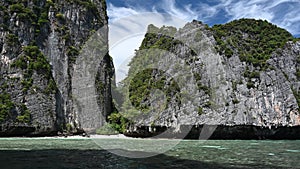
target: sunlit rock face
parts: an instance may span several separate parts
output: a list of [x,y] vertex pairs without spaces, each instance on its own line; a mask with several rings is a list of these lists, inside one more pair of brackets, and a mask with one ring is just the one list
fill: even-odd
[[[204,125],[219,125],[219,133],[231,131],[241,135],[240,130],[251,131],[255,138],[264,138],[262,133],[275,134],[277,130],[271,131],[255,131],[260,128],[268,130],[268,129],[280,127],[280,132],[284,133],[282,127],[287,129],[290,136],[296,133],[288,127],[300,126],[299,101],[299,72],[300,42],[292,37],[290,33],[265,21],[245,19],[220,26],[211,28],[200,22],[194,21],[177,30],[171,27],[164,27],[160,28],[150,25],[140,48],[130,64],[129,75],[123,82],[129,89],[128,100],[123,107],[130,102],[139,114],[139,116],[131,117],[123,113],[133,121],[127,131],[127,135],[141,136],[145,135],[150,136],[160,133],[172,127],[172,133],[180,133],[180,126],[188,126],[200,127]],[[162,91],[164,97],[153,96],[154,89]],[[143,71],[146,64],[151,65],[151,71]],[[138,82],[139,77],[151,79]],[[251,25],[249,29],[242,26],[246,23]],[[277,41],[275,37],[280,35],[282,41]],[[233,133],[230,138],[235,138]],[[216,138],[222,138],[219,134]],[[162,73],[157,73],[159,69]],[[173,80],[176,85],[172,85]],[[282,135],[285,139],[287,136]]]
[[[113,73],[113,67],[112,62],[107,54],[108,47],[107,44],[107,23],[106,4],[104,0],[82,1],[73,1],[39,0],[37,1],[1,1],[0,24],[0,50],[1,54],[0,61],[0,86],[1,84],[0,93],[1,98],[0,103],[0,135],[53,135],[60,131],[66,130],[70,133],[83,132],[84,129],[92,129],[100,126],[104,123],[106,116],[110,111],[111,104],[110,87],[111,78]],[[96,43],[94,48],[102,48],[95,53],[90,53],[86,59],[100,58],[94,68],[95,73],[90,75],[98,77],[85,77],[87,81],[91,84],[92,88],[87,91],[86,87],[79,89],[74,86],[74,71],[77,76],[83,63],[76,60],[82,60],[82,51],[85,44],[97,31],[100,43]],[[97,99],[91,106],[94,111],[84,111],[80,112],[80,104],[74,103],[77,98],[75,93],[87,93],[93,89]],[[102,84],[101,90],[95,87],[96,79],[98,84]],[[80,78],[76,80],[80,83]]]

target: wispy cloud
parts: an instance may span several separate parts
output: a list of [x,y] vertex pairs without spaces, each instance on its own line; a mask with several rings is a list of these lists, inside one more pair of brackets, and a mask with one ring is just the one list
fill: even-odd
[[[224,23],[235,19],[244,18],[249,18],[264,19],[286,29],[295,35],[300,35],[300,0],[210,0],[196,1],[174,0],[140,1],[134,0],[129,0],[122,6],[116,6],[111,3],[108,3],[108,13],[110,26],[109,37],[111,50],[110,52],[114,59],[117,70],[119,69],[124,74],[128,60],[134,53],[134,49],[137,49],[141,42],[146,31],[147,25],[151,24],[151,23],[157,26],[170,25],[178,27],[182,27],[185,23],[195,19],[200,20],[211,25],[218,23]],[[117,67],[123,64],[123,67]]]
[[299,20],[300,6],[300,0],[278,0],[274,1],[268,0],[241,0],[243,1],[237,0],[218,0],[220,4],[209,6],[217,11],[214,17],[218,17],[218,12],[225,9],[228,21],[241,18],[249,18],[264,19],[286,29],[295,35],[300,34],[300,24]]
[[186,5],[183,5],[182,8],[179,8],[175,0],[164,0],[161,6],[160,6],[163,10],[164,12],[176,17],[186,20],[198,19],[197,18],[196,11],[193,11],[190,4]]
[[137,49],[139,47],[146,32],[149,24],[153,24],[159,27],[164,25],[168,25],[178,27],[183,27],[187,20],[183,20],[174,16],[176,13],[180,16],[180,11],[176,11],[176,7],[171,7],[174,9],[172,15],[168,14],[158,13],[154,7],[149,13],[143,8],[121,7],[117,7],[109,3],[108,10],[108,14],[110,18],[109,23],[109,37],[110,55],[113,57],[116,70],[116,78],[117,82],[123,79],[126,75],[128,69],[127,65],[134,54],[134,49]]
[[110,21],[114,21],[121,18],[122,17],[130,16],[131,15],[135,15],[141,12],[143,12],[135,9],[124,7],[117,7],[110,3],[109,5],[108,3],[108,10],[107,10]]
[[187,3],[183,0],[161,0],[159,1],[153,1],[152,6],[147,5],[143,6],[143,2],[134,1],[137,5],[135,7],[133,1],[131,1],[131,4],[126,7],[116,7],[111,4],[109,5],[108,10],[111,21],[125,16],[134,15],[138,14],[142,12],[163,12],[169,14],[187,21],[191,21],[193,19],[197,19],[211,24],[215,23],[226,22],[236,19],[243,18],[248,18],[265,19],[286,29],[295,35],[300,33],[300,24],[299,20],[300,6],[300,0],[224,0],[202,1],[194,1],[191,3]]

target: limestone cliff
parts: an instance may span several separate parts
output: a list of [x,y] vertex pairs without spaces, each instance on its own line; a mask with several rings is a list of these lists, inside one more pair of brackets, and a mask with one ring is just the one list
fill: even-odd
[[[157,28],[152,25],[148,26],[148,31],[139,49],[130,64],[129,75],[122,83],[127,90],[125,102],[120,107],[120,112],[131,121],[126,134],[134,136],[151,136],[165,131],[169,128],[173,128],[172,133],[180,133],[183,126],[194,126],[191,132],[198,133],[197,125],[200,129],[204,125],[219,125],[215,133],[215,138],[249,138],[266,138],[299,138],[300,115],[299,110],[299,74],[300,42],[286,31],[265,21],[248,19],[243,19],[223,25],[217,25],[211,28],[200,22],[194,21],[177,30],[172,27]],[[292,126],[297,128],[296,132],[290,130]],[[129,114],[125,111],[134,113]]]
[[[102,119],[110,112],[111,103],[110,94],[110,80],[113,73],[113,67],[112,62],[107,52],[107,22],[106,5],[104,0],[93,0],[89,1],[73,0],[42,0],[28,1],[6,0],[0,2],[0,49],[1,55],[0,66],[0,135],[14,136],[15,135],[46,135],[55,134],[59,131],[66,130],[70,132],[81,132],[89,122],[82,119],[86,116],[98,116],[94,120],[97,125],[101,125],[106,118]],[[98,77],[97,84],[101,83],[104,90],[96,90],[95,92],[100,99],[97,105],[93,105],[97,111],[80,113],[74,110],[78,107],[74,102],[72,79],[75,67],[80,64],[76,60],[80,57],[85,44],[92,35],[96,33],[100,28],[102,31],[97,33],[101,36],[102,43],[97,43],[95,48],[101,48],[98,52],[88,56],[88,59],[101,55],[103,57],[95,67]],[[96,83],[95,76],[93,83]]]

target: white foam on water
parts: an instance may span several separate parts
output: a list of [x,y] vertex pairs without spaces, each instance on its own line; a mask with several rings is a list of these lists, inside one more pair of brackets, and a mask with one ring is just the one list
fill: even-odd
[[291,152],[300,152],[300,150],[288,150],[290,149],[286,150],[286,151]]

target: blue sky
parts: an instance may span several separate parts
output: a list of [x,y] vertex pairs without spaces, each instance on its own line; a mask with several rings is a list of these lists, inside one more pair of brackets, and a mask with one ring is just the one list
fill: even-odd
[[232,20],[240,18],[250,18],[265,19],[288,30],[295,35],[300,35],[300,0],[147,0],[143,1],[139,0],[107,0],[108,8],[108,13],[111,21],[122,18],[122,17],[145,12],[152,12],[167,13],[181,18],[188,21],[195,19],[202,21],[210,25],[221,23],[225,23]]
[[114,59],[117,72],[116,71],[119,80],[125,76],[128,62],[134,54],[134,49],[137,49],[141,42],[145,33],[147,25],[151,23],[158,26],[167,25],[178,27],[182,27],[186,22],[190,22],[194,19],[199,20],[211,26],[215,24],[220,24],[241,18],[250,18],[263,19],[286,29],[296,37],[300,37],[300,0],[143,0],[107,0],[108,14],[109,18],[110,34],[109,38],[110,42],[110,53]]

